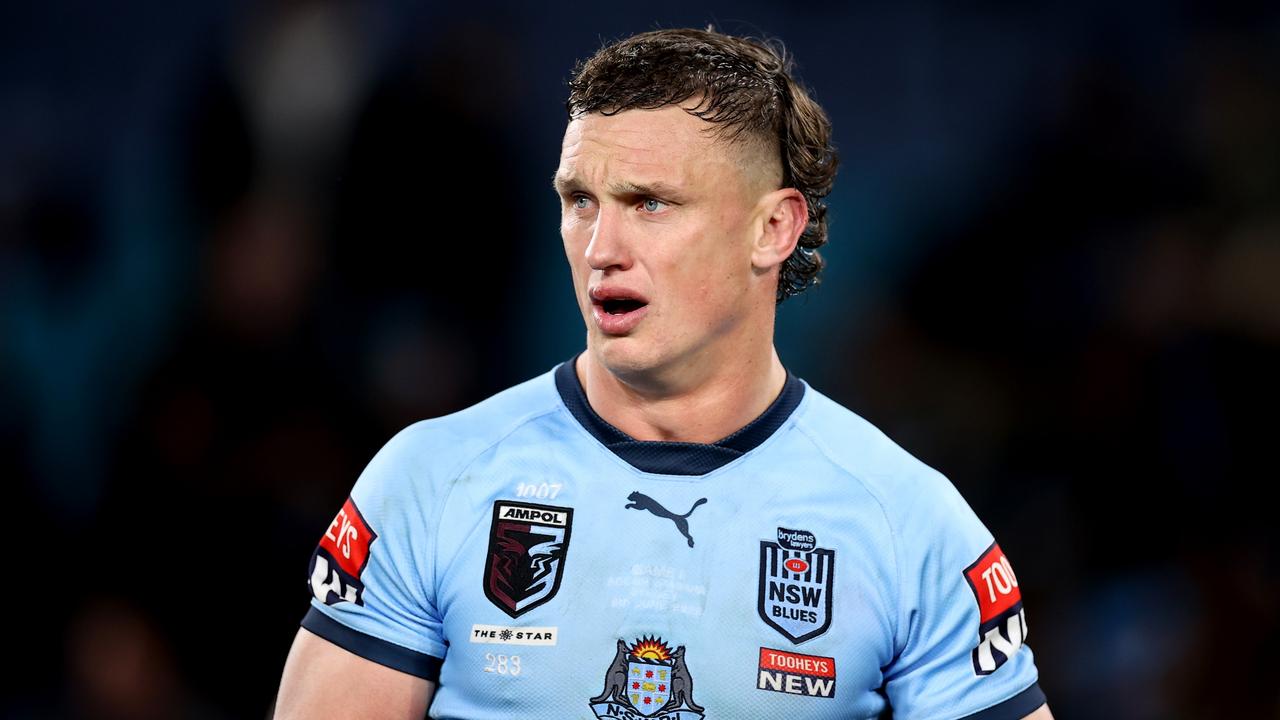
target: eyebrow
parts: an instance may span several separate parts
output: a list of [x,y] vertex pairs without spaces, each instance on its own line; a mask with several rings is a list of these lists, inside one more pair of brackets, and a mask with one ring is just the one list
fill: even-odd
[[611,185],[610,190],[614,195],[637,196],[672,199],[680,197],[681,193],[677,187],[660,181],[646,184],[639,184],[625,181]]
[[567,195],[575,191],[583,189],[583,187],[576,177],[570,176],[566,177],[558,174],[554,174],[552,180],[552,184],[553,188],[558,194]]
[[[639,196],[669,199],[673,201],[683,195],[677,186],[659,181],[648,183],[636,183],[628,181],[623,181],[610,185],[609,190],[611,194],[625,196]],[[585,190],[585,186],[574,176],[565,177],[560,175],[554,175],[552,183],[553,187],[560,195],[567,195],[577,191]]]

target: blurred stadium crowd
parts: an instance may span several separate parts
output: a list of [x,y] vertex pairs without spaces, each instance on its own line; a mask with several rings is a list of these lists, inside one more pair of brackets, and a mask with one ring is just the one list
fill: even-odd
[[1025,594],[1042,684],[1059,719],[1280,717],[1280,564],[1271,503],[1280,347],[1280,12],[1264,4],[1228,10],[1173,3],[981,4],[965,9],[934,3],[618,7],[481,5],[448,8],[309,0],[260,4],[56,3],[0,9],[0,477],[5,478],[8,654],[0,716],[114,719],[264,717],[306,601],[306,557],[366,461],[401,426],[458,409],[571,356],[582,344],[551,193],[568,69],[605,39],[656,26],[702,25],[785,40],[834,122],[844,165],[834,194],[827,283],[781,308],[780,351],[790,369],[881,427],[956,483],[1014,560]]

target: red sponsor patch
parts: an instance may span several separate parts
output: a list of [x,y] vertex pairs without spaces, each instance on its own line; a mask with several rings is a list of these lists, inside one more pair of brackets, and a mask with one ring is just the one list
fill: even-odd
[[979,606],[981,619],[979,623],[983,626],[1005,614],[1022,601],[1017,579],[1009,562],[997,544],[993,543],[978,559],[963,572],[975,595]]
[[370,545],[377,535],[371,530],[353,501],[348,498],[322,537],[319,544],[346,574],[358,579],[368,560]]
[[780,693],[812,697],[834,698],[836,690],[836,674],[834,658],[808,655],[761,647],[756,689]]
[[807,655],[766,648],[760,648],[760,670],[773,670],[819,677],[827,677],[834,678],[836,675],[834,658]]

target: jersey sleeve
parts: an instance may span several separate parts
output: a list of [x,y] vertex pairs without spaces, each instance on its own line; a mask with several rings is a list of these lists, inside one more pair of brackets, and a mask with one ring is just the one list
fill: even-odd
[[1017,580],[1009,561],[986,528],[947,479],[933,472],[919,482],[902,512],[897,534],[900,581],[900,608],[894,660],[885,672],[885,687],[896,720],[969,718],[985,720],[1019,720],[1045,703],[1031,651],[1025,644],[1027,625]]
[[437,680],[446,649],[434,586],[435,540],[441,501],[426,467],[416,460],[422,450],[414,444],[416,433],[412,427],[396,436],[378,453],[358,479],[350,495],[322,535],[309,563],[308,584],[312,593],[311,607],[301,623],[306,629],[361,657],[415,676]]

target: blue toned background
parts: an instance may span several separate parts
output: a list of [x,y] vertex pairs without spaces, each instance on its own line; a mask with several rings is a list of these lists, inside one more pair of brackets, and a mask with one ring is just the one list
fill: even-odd
[[1018,568],[1044,688],[1058,718],[1212,718],[1280,715],[1280,580],[1275,523],[1263,493],[1276,476],[1273,449],[1280,349],[1280,12],[1261,4],[1209,11],[1178,3],[982,3],[628,4],[337,2],[213,3],[76,3],[63,1],[0,8],[0,472],[6,491],[7,662],[0,716],[81,718],[264,717],[306,601],[306,558],[365,462],[402,425],[463,407],[573,355],[584,337],[561,252],[550,178],[557,161],[568,70],[607,40],[654,27],[704,26],[783,39],[832,121],[844,164],[835,188],[825,284],[782,307],[778,343],[787,366],[953,478]]

